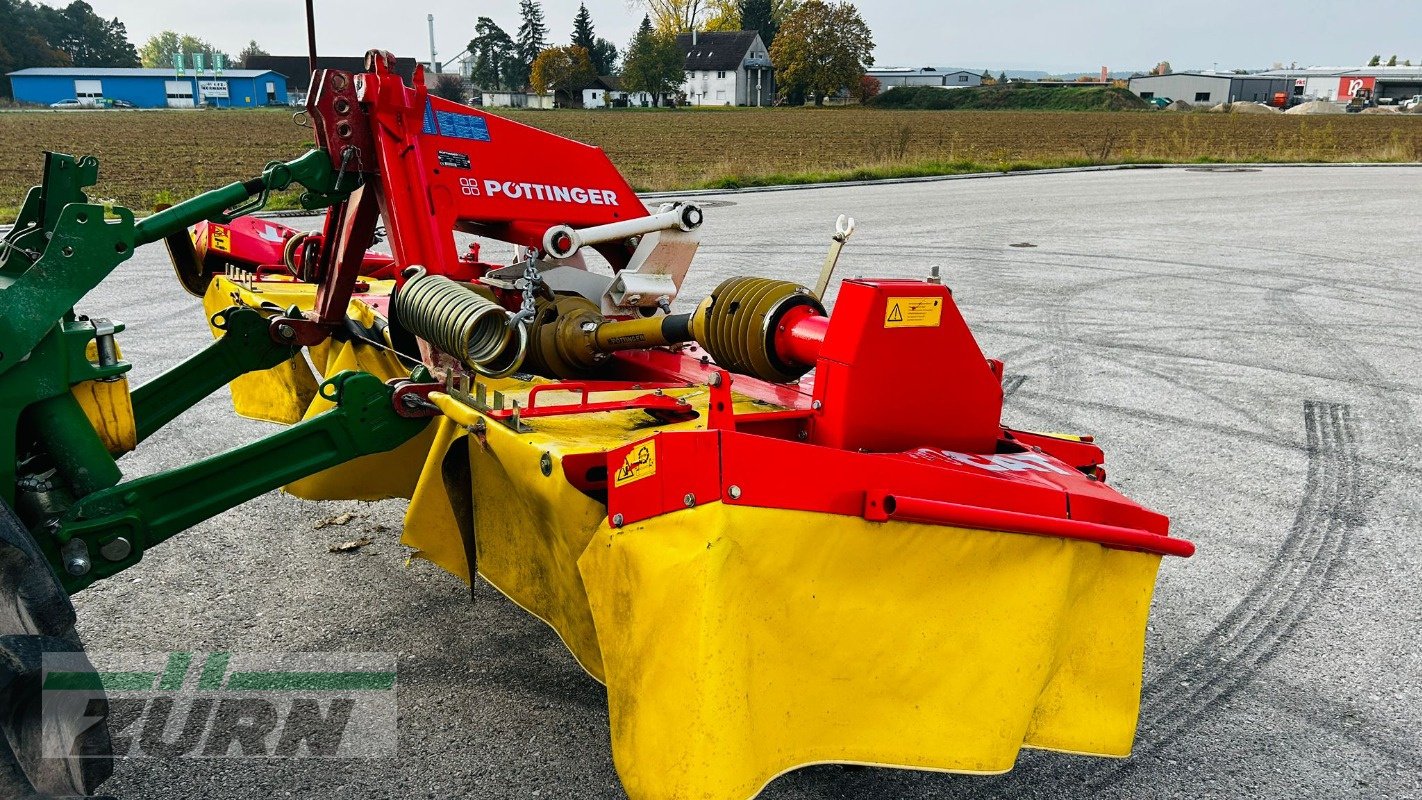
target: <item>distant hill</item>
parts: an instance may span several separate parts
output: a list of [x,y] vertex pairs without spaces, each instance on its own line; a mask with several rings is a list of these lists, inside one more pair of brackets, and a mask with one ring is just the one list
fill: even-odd
[[870,104],[875,107],[893,109],[952,110],[1043,110],[1066,111],[1120,111],[1146,109],[1148,104],[1127,90],[1104,86],[1068,86],[1054,87],[1006,85],[951,89],[936,87],[895,87],[873,99]]

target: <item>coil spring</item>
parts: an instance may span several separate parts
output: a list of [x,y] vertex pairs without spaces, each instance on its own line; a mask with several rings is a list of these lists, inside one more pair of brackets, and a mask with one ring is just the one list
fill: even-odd
[[478,373],[491,377],[503,377],[517,370],[524,360],[528,346],[528,332],[525,324],[510,325],[508,312],[495,302],[443,276],[429,275],[423,267],[412,267],[405,272],[406,281],[394,299],[394,315],[404,327],[441,350],[454,356]]

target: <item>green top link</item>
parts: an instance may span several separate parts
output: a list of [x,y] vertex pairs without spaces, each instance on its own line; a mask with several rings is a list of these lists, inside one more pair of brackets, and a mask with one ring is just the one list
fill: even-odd
[[355,172],[337,173],[333,170],[330,153],[317,149],[289,162],[274,162],[268,165],[260,177],[246,182],[236,182],[194,197],[144,219],[135,225],[135,244],[139,246],[157,241],[203,220],[224,222],[262,208],[268,192],[284,190],[297,183],[306,189],[301,199],[302,207],[313,210],[330,206],[343,199],[358,186],[361,177]]

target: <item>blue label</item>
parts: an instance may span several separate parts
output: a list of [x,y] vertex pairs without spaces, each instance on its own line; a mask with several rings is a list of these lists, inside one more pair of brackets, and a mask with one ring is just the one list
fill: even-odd
[[435,124],[438,128],[437,133],[443,136],[483,142],[491,142],[486,120],[478,116],[441,111],[435,113]]
[[426,108],[424,113],[423,132],[425,134],[437,135],[439,131],[437,127],[435,113],[433,110],[431,101],[427,100]]

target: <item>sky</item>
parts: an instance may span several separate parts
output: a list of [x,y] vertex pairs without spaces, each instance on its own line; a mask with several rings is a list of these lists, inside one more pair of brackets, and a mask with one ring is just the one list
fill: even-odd
[[[1028,2],[1024,0],[863,0],[856,4],[875,35],[877,66],[926,66],[1094,72],[1103,66],[1120,71],[1147,69],[1164,59],[1176,69],[1264,69],[1275,65],[1362,66],[1373,53],[1422,63],[1422,3],[1417,0],[1175,0],[1095,0],[1091,2]],[[316,0],[318,52],[331,55],[359,55],[374,47],[429,61],[427,14],[435,14],[436,44],[441,62],[455,58],[471,38],[476,18],[488,15],[513,35],[518,23],[517,0]],[[250,39],[276,55],[305,54],[303,0],[235,0],[231,2],[195,3],[190,0],[88,0],[100,16],[121,18],[136,46],[158,31],[170,29],[199,36],[235,55]],[[586,0],[598,34],[625,48],[644,12],[629,0]],[[579,0],[542,0],[552,41],[567,40]],[[65,0],[44,0],[62,6]]]

